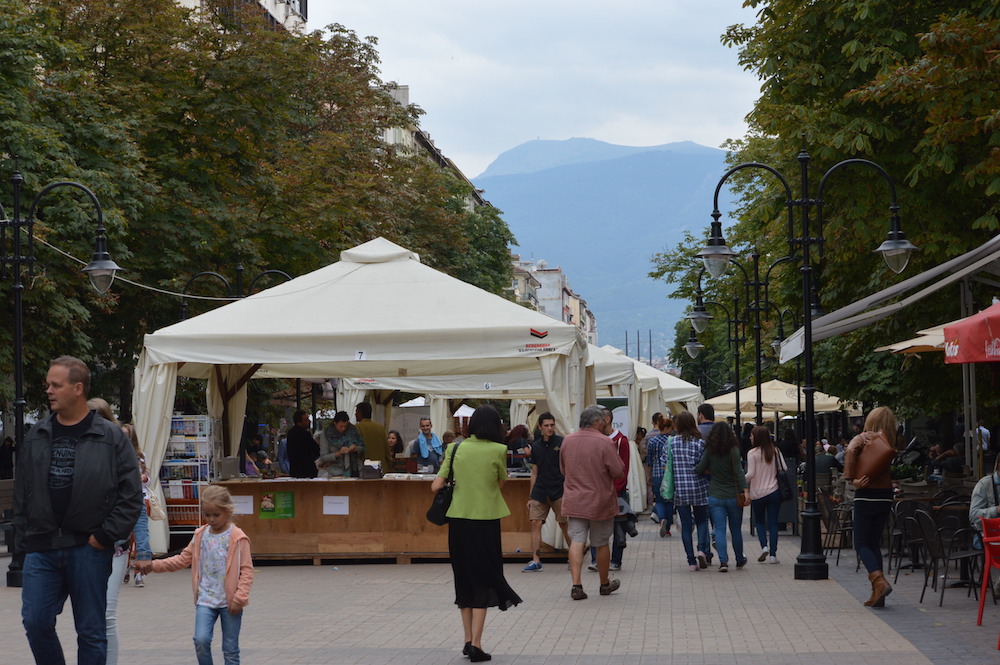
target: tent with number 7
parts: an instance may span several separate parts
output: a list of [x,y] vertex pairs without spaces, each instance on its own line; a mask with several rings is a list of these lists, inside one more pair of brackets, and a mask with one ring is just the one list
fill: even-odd
[[381,237],[342,252],[339,262],[147,335],[136,371],[133,407],[138,433],[154,466],[149,471],[155,479],[168,439],[177,377],[206,378],[209,415],[221,421],[227,454],[236,451],[244,417],[247,381],[253,378],[440,376],[538,371],[549,407],[561,431],[574,431],[582,406],[595,400],[593,381],[587,382],[587,343],[582,333],[574,326],[553,319],[424,265],[416,254]]

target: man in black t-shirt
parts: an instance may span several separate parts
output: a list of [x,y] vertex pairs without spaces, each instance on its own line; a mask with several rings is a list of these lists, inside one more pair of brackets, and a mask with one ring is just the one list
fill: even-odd
[[107,656],[106,599],[115,541],[127,539],[135,526],[143,503],[138,461],[131,443],[118,426],[107,421],[86,406],[91,373],[81,360],[64,355],[51,362],[47,377],[47,394],[52,415],[35,424],[19,450],[14,503],[15,551],[24,554],[22,602],[23,623],[36,664],[64,663],[63,652],[56,633],[56,619],[68,597],[71,601],[77,636],[79,664],[104,665]]
[[531,541],[533,559],[521,572],[536,572],[542,570],[540,558],[541,536],[541,528],[551,508],[568,544],[570,540],[567,529],[567,521],[561,511],[564,478],[560,466],[559,453],[563,438],[555,434],[555,419],[551,413],[546,412],[539,417],[538,424],[540,434],[529,447],[529,459],[532,464],[530,483],[530,498],[527,505],[532,528]]
[[318,471],[315,462],[320,454],[319,446],[309,430],[310,420],[309,414],[302,410],[298,410],[293,415],[294,426],[287,431],[287,455],[289,467],[289,475],[298,478],[316,478]]

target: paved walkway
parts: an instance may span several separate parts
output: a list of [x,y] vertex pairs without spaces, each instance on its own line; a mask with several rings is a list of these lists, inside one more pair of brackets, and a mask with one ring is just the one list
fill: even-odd
[[[516,665],[738,665],[764,663],[771,665],[927,665],[979,665],[999,659],[1000,607],[988,602],[983,627],[975,626],[977,601],[958,588],[946,591],[943,609],[929,590],[924,604],[918,604],[923,574],[903,574],[884,611],[862,607],[868,578],[856,571],[854,553],[845,553],[827,581],[794,581],[793,564],[800,545],[795,537],[782,538],[778,566],[751,562],[745,570],[688,572],[678,535],[661,540],[652,521],[641,519],[639,537],[629,540],[619,593],[600,598],[596,573],[584,573],[589,599],[575,602],[569,598],[570,580],[565,564],[550,563],[539,573],[521,574],[521,564],[506,565],[508,580],[526,602],[506,612],[490,611],[483,644],[497,663]],[[458,612],[454,610],[450,568],[447,564],[373,565],[263,565],[259,567],[240,639],[244,664],[424,665],[468,662],[460,653],[463,640]],[[125,587],[121,596],[122,665],[171,665],[195,662],[190,639],[194,621],[189,572],[150,576],[146,588]],[[21,626],[19,589],[0,588],[0,662],[14,665],[32,663]],[[75,638],[68,606],[59,623],[68,662],[75,662]],[[748,554],[760,552],[747,536]],[[216,663],[221,662],[216,633]]]

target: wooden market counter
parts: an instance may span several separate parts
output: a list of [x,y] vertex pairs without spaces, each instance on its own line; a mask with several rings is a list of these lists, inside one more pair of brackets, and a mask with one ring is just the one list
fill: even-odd
[[[436,526],[427,521],[425,515],[433,497],[428,479],[387,480],[300,480],[282,479],[272,480],[242,479],[217,482],[229,489],[237,505],[236,523],[250,536],[254,558],[261,559],[312,559],[316,565],[325,559],[395,558],[398,563],[408,563],[413,559],[448,558],[447,526]],[[524,558],[530,550],[530,526],[526,506],[529,495],[529,479],[513,478],[505,482],[502,492],[512,514],[501,520],[502,542],[505,557]]]

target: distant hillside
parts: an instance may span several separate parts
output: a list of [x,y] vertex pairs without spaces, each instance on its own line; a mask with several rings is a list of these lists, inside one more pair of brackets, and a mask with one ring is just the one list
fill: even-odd
[[[653,332],[654,354],[663,355],[672,343],[674,323],[682,316],[686,303],[665,299],[670,287],[647,278],[652,253],[676,244],[685,229],[699,236],[709,225],[714,189],[725,169],[725,151],[687,142],[648,147],[617,146],[590,139],[572,139],[565,141],[530,141],[501,154],[474,183],[485,191],[485,197],[501,211],[519,241],[522,259],[547,260],[550,267],[562,266],[574,290],[586,299],[597,320],[600,343],[624,347],[626,331],[630,331],[630,353],[634,356],[636,330],[640,330],[644,357],[650,328]],[[728,198],[720,203],[724,212],[733,206]]]
[[585,138],[575,138],[562,141],[540,140],[526,142],[501,154],[476,180],[503,175],[517,175],[533,173],[561,166],[589,163],[611,160],[646,152],[669,151],[675,154],[709,154],[720,153],[717,149],[709,148],[690,142],[682,142],[656,146],[640,147],[616,145]]

